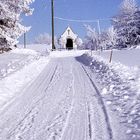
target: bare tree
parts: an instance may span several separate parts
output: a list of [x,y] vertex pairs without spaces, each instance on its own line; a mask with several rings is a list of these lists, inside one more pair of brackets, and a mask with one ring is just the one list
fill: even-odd
[[[39,36],[35,38],[35,43],[40,44],[44,44],[51,45],[52,41],[52,39],[51,35],[47,34],[49,33],[43,33],[45,34],[40,34]],[[55,40],[55,45],[57,45],[57,38],[55,35],[54,42]]]

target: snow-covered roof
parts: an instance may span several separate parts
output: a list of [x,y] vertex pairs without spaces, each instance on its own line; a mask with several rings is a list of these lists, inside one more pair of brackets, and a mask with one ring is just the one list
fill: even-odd
[[75,39],[79,36],[76,34],[75,34],[70,26],[69,25],[61,36],[61,38],[69,38],[69,37],[73,39]]

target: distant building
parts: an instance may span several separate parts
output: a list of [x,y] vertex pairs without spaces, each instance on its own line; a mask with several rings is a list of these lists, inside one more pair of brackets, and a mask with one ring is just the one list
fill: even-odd
[[82,41],[78,36],[78,35],[74,33],[70,26],[68,26],[65,31],[61,36],[59,40],[59,43],[63,49],[77,49],[77,48],[79,44],[79,40],[81,40],[82,43]]

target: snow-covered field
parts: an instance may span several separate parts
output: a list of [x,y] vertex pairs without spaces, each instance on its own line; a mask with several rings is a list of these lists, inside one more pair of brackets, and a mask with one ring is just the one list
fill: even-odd
[[42,56],[42,54],[33,50],[27,49],[18,49],[17,47],[17,49],[10,51],[12,52],[5,53],[0,55],[0,110],[1,110],[15,98],[13,97],[19,96],[21,91],[33,81],[34,81],[36,77],[37,77],[47,64],[49,61],[49,57],[45,56]]
[[[113,52],[113,56],[112,61],[115,62],[120,63],[127,66],[132,67],[137,66],[135,67],[140,67],[140,49],[133,49],[131,50],[114,50]],[[110,51],[104,51],[100,53],[100,56],[107,60],[108,61],[109,61],[110,55]],[[93,54],[95,54],[99,55],[99,52],[93,52]]]
[[[140,69],[139,60],[140,56],[138,55],[139,49],[135,50],[114,51],[113,62],[109,64],[108,60],[109,52],[102,52],[99,56],[99,52],[92,52],[92,57],[90,52],[84,51],[78,51],[74,50],[70,51],[60,51],[46,52],[46,46],[37,45],[27,46],[33,50],[25,49],[16,49],[11,52],[0,55],[1,59],[0,67],[5,70],[1,70],[0,89],[0,140],[18,140],[22,139],[27,140],[49,140],[53,139],[58,140],[90,140],[94,139],[99,140],[140,140],[140,105],[139,101],[140,97]],[[134,58],[138,59],[133,65]],[[127,62],[131,57],[131,61]]]
[[28,64],[34,61],[34,60],[38,60],[40,58],[40,54],[32,50],[16,49],[14,50],[10,51],[12,52],[5,53],[0,55],[0,79],[1,79],[14,72],[20,69],[27,64]]

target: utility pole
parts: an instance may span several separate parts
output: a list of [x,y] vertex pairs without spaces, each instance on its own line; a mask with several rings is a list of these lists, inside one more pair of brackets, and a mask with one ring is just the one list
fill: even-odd
[[51,0],[51,4],[52,18],[52,50],[55,50],[54,37],[54,0]]
[[[98,28],[99,38],[100,40],[101,31],[100,20],[97,20],[97,24]],[[102,47],[100,45],[100,51],[102,51]],[[99,40],[98,41],[98,46],[99,44]]]
[[98,33],[101,34],[101,29],[100,24],[100,20],[97,20],[98,29]]

